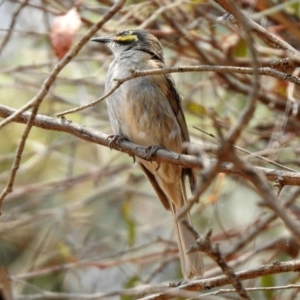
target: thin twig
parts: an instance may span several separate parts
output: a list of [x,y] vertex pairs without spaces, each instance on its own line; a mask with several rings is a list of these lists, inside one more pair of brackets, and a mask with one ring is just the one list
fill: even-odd
[[[157,75],[173,73],[190,72],[209,72],[228,73],[232,73],[252,75],[255,73],[253,68],[240,67],[224,66],[213,66],[203,65],[201,66],[182,66],[178,67],[157,69],[147,70],[139,70],[131,69],[131,74],[124,78],[115,79],[116,85],[108,92],[104,95],[90,103],[82,106],[61,112],[56,114],[57,117],[61,117],[66,115],[72,113],[79,111],[92,106],[104,100],[123,84],[125,82],[133,79],[138,77],[142,77],[152,75]],[[297,85],[300,85],[300,80],[298,77],[278,71],[272,69],[267,67],[257,69],[257,73],[260,75],[265,75],[288,81]],[[1,122],[0,125],[1,128]]]
[[[109,142],[108,135],[102,133],[96,130],[81,125],[75,122],[64,119],[58,119],[38,114],[33,123],[34,126],[47,130],[51,130],[63,132],[71,134],[81,139],[108,147],[110,147]],[[194,168],[203,169],[203,164],[200,158],[190,155],[186,155],[180,154],[163,149],[159,149],[151,159],[151,160],[159,162],[165,162],[180,165],[189,168]],[[284,185],[291,185],[300,186],[300,172],[290,172],[261,167],[253,167],[258,171],[262,172],[268,180],[276,182],[279,177]],[[119,146],[111,145],[112,148],[119,151],[146,159],[147,155],[146,148],[127,141],[120,141]],[[219,171],[227,174],[242,175],[242,172],[232,167],[232,164],[223,162],[220,165]],[[16,110],[0,104],[0,117],[6,117],[14,113]],[[15,118],[15,122],[26,124],[31,114],[30,112],[25,112]],[[211,160],[211,164],[215,162],[215,160]]]
[[228,278],[238,294],[240,295],[241,299],[246,299],[250,300],[250,297],[244,288],[239,278],[231,267],[227,263],[220,252],[218,244],[214,246],[212,245],[210,240],[212,235],[212,230],[210,230],[204,235],[206,236],[201,236],[195,231],[193,227],[189,225],[186,221],[183,221],[184,225],[195,235],[196,244],[190,248],[189,252],[198,251],[204,252],[207,255],[214,261],[216,262],[223,272]]
[[29,118],[27,125],[22,135],[22,138],[18,146],[15,157],[7,183],[4,189],[0,195],[0,208],[3,201],[8,193],[12,191],[14,182],[20,163],[26,140],[30,132],[37,113],[40,105],[44,98],[47,94],[56,77],[63,68],[72,58],[76,56],[79,51],[95,32],[101,28],[103,24],[110,20],[113,15],[122,7],[126,0],[119,0],[107,13],[98,23],[91,27],[91,29],[84,35],[76,46],[55,66],[53,70],[48,77],[44,82],[40,90],[37,95],[24,106],[13,114],[8,117],[0,123],[0,128],[7,124],[13,120],[30,107],[33,107],[32,113]]
[[[246,21],[251,31],[261,38],[262,40],[271,46],[275,48],[285,50],[289,52],[294,55],[295,55],[299,52],[289,44],[284,41],[274,34],[273,34],[269,32],[264,28],[243,14]],[[228,13],[232,14],[233,15],[228,15],[219,19],[221,21],[225,21],[226,20],[232,23],[232,24],[236,24],[238,20],[236,17],[234,7],[231,1],[227,0],[213,0],[225,9]]]
[[[288,262],[281,262],[277,261],[270,264],[262,265],[256,268],[253,268],[249,270],[236,272],[236,276],[238,276],[240,280],[245,280],[257,278],[263,276],[274,274],[277,274],[285,272],[300,272],[300,260],[293,260]],[[229,278],[225,275],[221,275],[208,279],[204,279],[194,280],[188,283],[179,284],[173,284],[174,288],[191,290],[194,291],[208,290],[214,288],[226,285],[231,283]],[[165,300],[173,298],[166,293],[160,293],[154,295],[148,296],[140,300]]]
[[16,22],[18,16],[22,9],[27,5],[28,1],[29,0],[24,0],[24,1],[20,3],[20,4],[14,12],[12,16],[12,19],[10,24],[8,28],[9,28],[7,33],[3,39],[0,48],[0,55],[8,42],[13,32]]

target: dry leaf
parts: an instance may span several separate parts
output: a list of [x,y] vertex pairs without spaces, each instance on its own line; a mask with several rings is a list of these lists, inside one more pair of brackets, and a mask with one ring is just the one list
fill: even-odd
[[58,59],[60,59],[67,53],[71,46],[76,33],[80,27],[81,23],[80,15],[78,13],[76,8],[72,8],[72,9],[68,11],[65,15],[59,16],[54,19],[50,36],[51,44],[52,48],[54,51]]

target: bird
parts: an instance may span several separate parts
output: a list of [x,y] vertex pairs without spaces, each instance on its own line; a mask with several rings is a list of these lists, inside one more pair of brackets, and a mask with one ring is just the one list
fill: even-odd
[[[191,141],[181,103],[181,98],[171,74],[159,74],[142,77],[138,77],[125,82],[106,99],[108,113],[114,136],[145,147],[152,154],[161,147],[179,153],[183,153],[183,143]],[[202,276],[203,272],[202,254],[198,251],[189,252],[190,247],[195,244],[195,237],[191,230],[181,221],[185,220],[191,226],[191,219],[189,213],[179,219],[177,217],[177,213],[187,202],[185,183],[185,176],[189,179],[191,190],[195,190],[196,178],[193,170],[176,165],[163,162],[154,163],[146,159],[135,157],[137,162],[151,184],[165,209],[171,211],[174,222],[182,273],[185,279],[189,279]],[[111,36],[93,38],[92,40],[106,45],[112,51],[114,58],[110,65],[106,76],[105,93],[109,92],[116,84],[116,79],[121,79],[130,75],[133,70],[148,70],[165,68],[162,46],[158,39],[146,30],[137,29],[120,31]]]

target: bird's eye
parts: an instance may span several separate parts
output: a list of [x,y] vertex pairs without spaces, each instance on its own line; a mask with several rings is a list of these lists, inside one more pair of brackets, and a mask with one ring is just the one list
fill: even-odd
[[122,43],[128,43],[133,42],[138,40],[138,38],[136,34],[135,35],[133,31],[124,31],[122,32],[117,34],[116,37],[116,41]]
[[133,33],[131,32],[133,31],[127,30],[123,31],[117,31],[116,34],[117,37],[123,36],[127,36]]

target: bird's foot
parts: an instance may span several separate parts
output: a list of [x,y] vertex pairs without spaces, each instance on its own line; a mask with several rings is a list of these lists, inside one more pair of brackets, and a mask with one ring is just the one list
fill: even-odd
[[119,145],[121,141],[122,141],[127,139],[119,135],[112,135],[114,134],[110,135],[107,138],[107,140],[110,140],[108,145],[110,148],[111,150],[112,148],[112,146],[115,145],[115,146],[119,146]]
[[[120,142],[123,141],[128,141],[128,139],[122,136],[118,135],[114,135],[112,134],[107,137],[108,141],[110,139],[108,146],[109,146],[111,150],[113,145],[118,146],[119,146]],[[131,155],[130,155],[133,159],[133,163],[135,163],[135,156]]]
[[151,145],[153,146],[148,146],[146,149],[146,158],[147,160],[151,160],[151,159],[156,153],[159,149],[165,149],[160,145]]
[[[156,153],[159,149],[163,149],[165,148],[160,145],[153,145],[146,148],[146,159],[150,161],[151,161],[151,159]],[[160,167],[160,162],[157,163],[157,168],[154,170],[157,171]]]
[[182,285],[184,285],[188,283],[189,283],[189,281],[183,280],[182,281],[176,282],[172,282],[168,284],[168,287],[172,287],[173,288],[178,287]]

